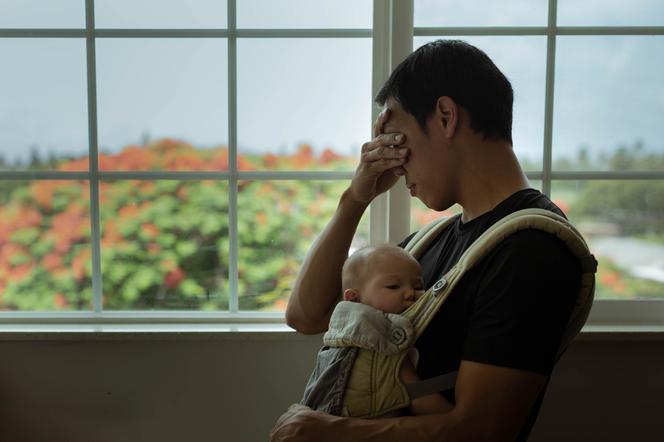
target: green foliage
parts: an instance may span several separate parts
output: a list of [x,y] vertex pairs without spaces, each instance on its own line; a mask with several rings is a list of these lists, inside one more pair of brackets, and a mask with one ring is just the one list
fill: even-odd
[[654,235],[664,233],[662,222],[664,215],[664,181],[592,181],[585,184],[570,213],[573,216],[580,218],[590,218],[619,226],[621,234],[632,236]]
[[[227,182],[165,180],[147,181],[125,180],[100,183],[101,261],[104,309],[114,310],[171,309],[222,310],[229,308],[229,188]],[[0,308],[16,310],[71,310],[92,308],[92,249],[90,243],[89,191],[87,181],[37,181],[30,182],[14,181],[0,182],[0,239]],[[238,249],[240,309],[249,310],[283,310],[300,264],[316,235],[323,229],[336,207],[338,197],[347,185],[346,181],[274,181],[243,181],[238,184]],[[618,226],[622,234],[664,240],[664,227],[660,221],[664,216],[664,182],[652,181],[590,181],[579,184],[569,182],[557,183],[573,220],[598,220]],[[180,170],[224,170],[228,165],[226,149],[198,150],[182,142],[164,140],[143,148],[132,146],[114,156],[100,156],[101,170],[142,170],[150,168]],[[354,159],[340,156],[328,149],[317,157],[309,146],[303,146],[292,155],[239,155],[238,166],[243,170],[351,170]],[[590,170],[664,170],[664,155],[652,154],[637,146],[618,149],[614,155],[593,159],[582,149],[574,163]],[[617,297],[662,296],[662,284],[631,277],[612,263],[603,263],[598,280],[598,296]],[[85,170],[88,158],[81,158],[33,165],[64,170]],[[560,161],[555,167],[563,171],[567,166]],[[422,220],[431,216],[423,211]]]

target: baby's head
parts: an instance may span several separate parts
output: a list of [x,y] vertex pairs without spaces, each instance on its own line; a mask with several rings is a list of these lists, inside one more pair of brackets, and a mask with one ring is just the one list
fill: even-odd
[[344,264],[342,272],[343,300],[361,302],[387,313],[400,313],[416,301],[423,294],[423,284],[421,268],[417,260],[400,247],[387,245],[370,246],[359,249],[348,258]]

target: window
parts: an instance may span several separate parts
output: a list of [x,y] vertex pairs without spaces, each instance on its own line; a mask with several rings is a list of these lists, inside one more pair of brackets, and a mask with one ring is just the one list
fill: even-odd
[[[584,235],[599,261],[594,316],[598,321],[638,321],[647,317],[662,321],[661,301],[664,297],[664,225],[659,221],[664,205],[664,148],[660,118],[664,91],[657,73],[663,69],[656,56],[664,50],[664,7],[658,2],[645,0],[636,2],[583,0],[534,1],[514,0],[498,3],[479,0],[464,2],[462,7],[451,1],[415,0],[414,47],[439,37],[464,39],[485,50],[512,82],[515,92],[514,123],[513,130],[515,149],[533,184],[540,179],[541,187],[567,214]],[[413,204],[413,218],[422,217],[421,209]],[[626,301],[639,301],[625,308]]]
[[[292,281],[309,245],[335,209],[337,198],[352,176],[361,143],[368,138],[372,115],[372,1],[250,1],[136,2],[97,0],[65,3],[47,15],[38,2],[2,2],[0,53],[9,63],[0,76],[3,101],[0,105],[0,184],[3,188],[0,212],[0,304],[4,317],[80,318],[187,317],[227,318],[245,315],[280,321]],[[354,247],[368,242],[368,214],[359,229]]]
[[[310,243],[334,211],[338,196],[351,179],[361,144],[368,139],[377,110],[371,99],[394,66],[413,49],[437,38],[462,38],[486,51],[511,80],[515,90],[513,144],[533,186],[551,195],[583,232],[600,261],[595,316],[598,321],[661,320],[664,316],[664,224],[664,144],[659,117],[664,101],[658,55],[664,48],[664,7],[656,1],[543,0],[475,1],[294,0],[160,1],[62,0],[50,2],[7,0],[0,3],[0,55],[6,63],[0,77],[0,247],[0,320],[28,318],[93,321],[162,319],[176,321],[187,319],[281,321],[290,286]],[[434,217],[458,212],[457,206],[442,214],[432,213],[399,186],[375,201],[359,227],[353,247],[376,241],[396,242]]]

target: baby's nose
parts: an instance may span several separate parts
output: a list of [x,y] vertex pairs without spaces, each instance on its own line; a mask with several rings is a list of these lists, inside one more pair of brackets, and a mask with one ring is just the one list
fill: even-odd
[[417,299],[418,291],[413,288],[410,288],[406,290],[406,295],[405,293],[406,300],[412,301]]

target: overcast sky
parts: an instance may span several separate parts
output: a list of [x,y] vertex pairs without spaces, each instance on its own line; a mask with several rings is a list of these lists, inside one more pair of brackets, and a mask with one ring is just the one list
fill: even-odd
[[[356,153],[371,131],[371,38],[361,39],[239,39],[237,44],[238,70],[238,139],[241,151],[285,153],[304,141],[319,150],[329,147],[344,153]],[[96,41],[99,144],[104,151],[113,152],[147,137],[178,137],[201,147],[224,145],[228,142],[227,79],[227,48],[225,39],[106,39]],[[593,153],[642,140],[648,149],[664,153],[664,89],[661,78],[664,67],[664,37],[559,37],[557,41],[554,112],[554,156],[570,155],[581,145],[588,145]],[[0,39],[0,154],[9,160],[24,158],[32,146],[42,152],[84,154],[88,144],[85,45],[84,39]],[[518,154],[541,162],[544,116],[546,37],[469,37],[465,39],[486,51],[512,82],[515,90],[514,142]],[[218,28],[227,25],[226,4],[218,0],[96,0],[96,25],[101,28]],[[238,28],[282,27],[371,28],[372,1],[238,0]],[[415,26],[544,26],[547,19],[546,0],[478,1],[415,1]],[[559,0],[558,25],[664,25],[664,1]],[[0,0],[0,28],[84,28],[84,0]],[[433,39],[415,38],[414,48]]]

